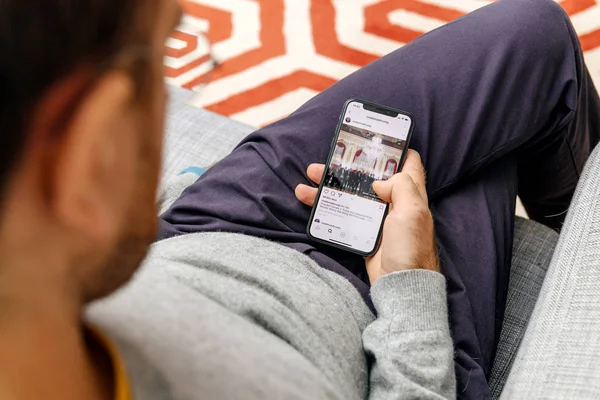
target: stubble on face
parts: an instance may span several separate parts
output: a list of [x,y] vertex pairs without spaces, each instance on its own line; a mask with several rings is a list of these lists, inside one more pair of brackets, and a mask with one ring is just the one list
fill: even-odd
[[136,106],[138,143],[135,172],[135,183],[124,218],[121,231],[115,245],[93,278],[85,293],[86,302],[106,296],[127,282],[135,272],[147,254],[149,247],[156,238],[158,222],[156,198],[162,161],[162,153],[166,104],[166,91],[163,74],[163,52],[166,39],[181,20],[182,11],[178,2],[174,0],[159,0],[158,15],[162,15],[159,28],[153,30],[153,43],[154,53],[148,68],[148,78],[141,98]]
[[158,220],[157,216],[156,191],[161,162],[161,148],[156,146],[151,146],[147,143],[140,147],[139,161],[137,171],[136,185],[126,213],[127,217],[124,221],[122,229],[116,244],[92,281],[96,283],[89,286],[85,301],[87,302],[107,295],[127,282],[138,268],[145,257],[150,246],[156,237],[157,225]]

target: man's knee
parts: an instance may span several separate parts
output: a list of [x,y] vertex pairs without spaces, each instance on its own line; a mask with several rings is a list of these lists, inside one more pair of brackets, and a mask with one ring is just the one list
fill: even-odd
[[568,16],[562,7],[553,0],[501,0],[497,4],[506,10],[506,22],[512,30],[521,34],[525,37],[531,37],[541,39],[545,38],[564,37],[567,33],[570,22]]
[[494,4],[497,8],[494,14],[500,19],[498,28],[504,32],[501,39],[507,41],[515,50],[519,50],[530,59],[534,58],[542,62],[551,62],[554,58],[559,59],[569,52],[573,51],[578,45],[577,37],[573,29],[568,16],[562,7],[553,0],[501,0]]
[[562,16],[566,15],[566,14],[560,5],[556,1],[552,0],[500,0],[499,3],[505,2],[512,3],[523,13],[531,12],[535,14],[548,12],[549,13],[555,13]]

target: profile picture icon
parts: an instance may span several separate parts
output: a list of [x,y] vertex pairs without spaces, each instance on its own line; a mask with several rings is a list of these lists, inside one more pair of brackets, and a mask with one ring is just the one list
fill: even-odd
[[315,219],[314,222],[316,223],[320,223],[321,222],[320,219]]
[[345,120],[346,123],[350,123],[351,122],[351,118],[349,117],[348,116]]

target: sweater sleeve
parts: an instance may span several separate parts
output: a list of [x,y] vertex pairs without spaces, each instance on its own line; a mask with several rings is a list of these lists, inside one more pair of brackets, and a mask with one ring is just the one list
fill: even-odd
[[372,299],[379,317],[364,330],[363,337],[365,350],[372,359],[370,375],[370,400],[413,399],[456,399],[456,389],[453,356],[453,349],[448,320],[445,279],[440,273],[422,270],[413,270],[390,274],[379,279],[373,286],[371,292]]

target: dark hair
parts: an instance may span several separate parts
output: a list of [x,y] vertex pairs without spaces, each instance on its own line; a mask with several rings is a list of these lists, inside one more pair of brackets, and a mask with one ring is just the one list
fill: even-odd
[[140,13],[143,6],[148,7],[151,2],[135,0],[0,0],[0,201],[4,196],[7,182],[15,165],[22,154],[27,137],[29,119],[40,99],[51,86],[85,64],[95,67],[110,60],[125,46],[138,44],[141,37]]

